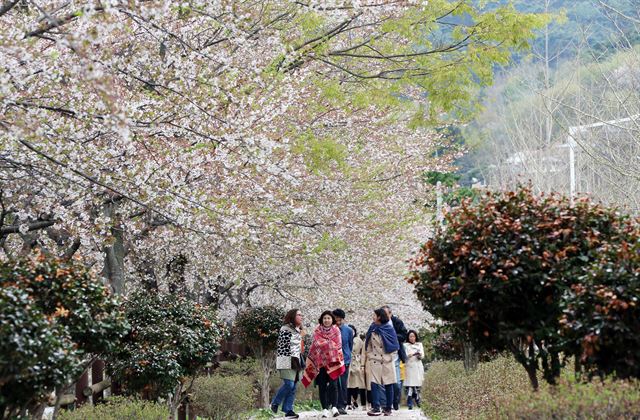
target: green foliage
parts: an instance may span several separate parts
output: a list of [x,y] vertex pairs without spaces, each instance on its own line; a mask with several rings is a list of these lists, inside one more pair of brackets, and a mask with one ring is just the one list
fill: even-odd
[[88,419],[95,420],[122,420],[126,419],[145,420],[165,420],[171,417],[166,405],[163,404],[122,397],[114,396],[107,399],[104,404],[95,405],[87,404],[73,411],[62,411],[59,416],[59,420],[84,420]]
[[316,137],[312,132],[308,132],[301,135],[298,139],[292,150],[295,153],[302,155],[308,168],[313,172],[317,174],[330,171],[335,166],[341,169],[345,167],[346,150],[344,146],[330,137]]
[[282,325],[285,314],[283,309],[268,305],[267,306],[255,307],[246,309],[237,316],[234,329],[239,339],[244,343],[250,346],[254,352],[258,351],[262,353],[275,349],[276,344],[280,328]]
[[[599,257],[586,268],[584,273],[576,279],[570,290],[561,302],[563,314],[560,320],[562,335],[568,341],[566,345],[570,353],[576,355],[579,368],[590,377],[594,375],[614,375],[619,378],[640,377],[640,224],[629,224],[623,226],[614,244],[602,246],[599,251]],[[586,240],[599,240],[593,237]]]
[[422,175],[423,181],[427,183],[435,186],[440,181],[444,186],[451,187],[455,186],[460,178],[460,175],[448,172],[432,171],[425,171]]
[[118,348],[108,355],[108,369],[115,380],[122,382],[124,393],[133,394],[143,391],[146,397],[153,398],[166,395],[174,389],[180,381],[186,381],[188,376],[193,376],[207,363],[214,359],[225,330],[212,309],[195,303],[181,296],[158,293],[136,292],[123,304],[128,322],[132,325],[131,331],[122,341]]
[[576,381],[571,375],[563,375],[555,387],[543,384],[538,392],[532,393],[528,385],[527,375],[511,357],[500,356],[490,362],[480,363],[476,371],[466,373],[462,362],[433,362],[426,373],[422,393],[424,410],[433,419],[469,418],[478,419],[618,419],[637,418],[640,414],[640,384],[636,381],[612,381],[607,379],[603,382],[584,383]]
[[502,398],[508,398],[515,394],[523,393],[527,395],[531,394],[530,388],[526,374],[514,359],[510,357],[499,357],[489,363],[479,363],[477,370],[466,372],[462,361],[436,361],[431,364],[425,374],[421,395],[423,400],[422,407],[426,414],[435,420],[442,419],[460,419],[495,418],[494,413],[495,407]]
[[[566,198],[554,196],[535,196],[529,188],[521,187],[513,192],[489,192],[475,203],[467,200],[446,216],[446,226],[440,229],[435,237],[427,242],[413,261],[410,281],[414,283],[418,297],[431,313],[459,328],[478,350],[509,350],[528,371],[533,386],[537,387],[535,371],[541,368],[547,381],[553,384],[560,373],[562,351],[576,351],[575,346],[565,346],[568,338],[561,335],[562,302],[582,276],[593,277],[593,267],[600,265],[603,252],[614,257],[610,251],[624,245],[625,233],[633,231],[633,224],[614,210],[591,204],[585,199],[571,206]],[[638,267],[627,264],[624,269],[612,272],[614,283],[629,280],[624,273],[637,276]],[[578,322],[589,323],[591,319],[580,317]],[[634,323],[624,327],[636,328]]]
[[9,413],[42,399],[57,386],[68,384],[74,377],[82,372],[90,354],[99,354],[113,350],[128,328],[117,302],[100,282],[90,275],[84,266],[77,262],[54,259],[38,254],[28,258],[0,263],[0,379],[0,415],[6,406]]
[[226,361],[220,362],[220,366],[215,370],[215,376],[244,376],[249,377],[256,378],[258,374],[258,366],[255,359],[251,358],[246,358],[233,361]]
[[254,378],[241,375],[220,376],[215,374],[210,377],[200,377],[196,378],[192,391],[191,407],[196,415],[214,420],[239,419],[248,418],[247,412],[254,406],[255,402],[254,387]]
[[500,402],[498,413],[492,418],[525,420],[542,419],[567,419],[572,418],[602,420],[640,418],[640,382],[615,381],[608,379],[603,382],[599,381],[590,383],[576,383],[569,380],[563,381],[554,389],[548,389],[534,394],[522,393]]

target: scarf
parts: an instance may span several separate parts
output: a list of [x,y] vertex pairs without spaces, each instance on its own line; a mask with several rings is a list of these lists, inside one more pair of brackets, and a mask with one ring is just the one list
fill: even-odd
[[391,323],[382,324],[378,325],[379,324],[372,323],[368,330],[366,335],[365,348],[367,347],[371,336],[373,333],[377,333],[381,338],[383,343],[384,349],[386,353],[390,353],[399,350],[399,345],[397,335]]
[[309,349],[309,353],[307,357],[307,363],[302,380],[302,384],[306,388],[318,374],[321,368],[325,368],[331,380],[335,380],[344,373],[345,369],[340,330],[335,325],[328,328],[320,325],[315,329],[312,343]]

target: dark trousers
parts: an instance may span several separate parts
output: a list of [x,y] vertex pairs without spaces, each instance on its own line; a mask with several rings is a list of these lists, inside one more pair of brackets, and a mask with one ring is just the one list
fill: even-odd
[[321,404],[323,409],[329,409],[332,407],[338,407],[338,379],[332,381],[325,368],[321,368],[318,375],[316,379],[316,383],[318,387]]
[[[389,384],[383,385],[372,383],[371,387],[372,389],[372,408],[376,409],[380,409],[383,404],[385,410],[390,410],[391,408],[394,397],[394,384]],[[384,393],[385,399],[384,403],[381,402],[381,398]]]
[[[378,388],[378,394],[381,406],[386,407],[387,405],[385,385],[384,385],[373,383],[371,385],[373,391],[374,386]],[[371,392],[368,396],[369,401],[372,402],[373,400],[373,395],[372,390]],[[395,384],[390,384],[394,386],[392,388],[394,392],[393,393],[395,399]],[[393,399],[388,405],[390,408],[393,404]]]
[[368,393],[366,389],[354,388],[350,388],[348,389],[350,400],[354,402],[358,401],[358,395],[360,398],[360,405],[362,406],[366,406],[367,400],[367,393]]
[[338,408],[345,409],[349,403],[348,390],[347,386],[349,373],[349,365],[345,365],[345,371],[339,378],[339,391]]

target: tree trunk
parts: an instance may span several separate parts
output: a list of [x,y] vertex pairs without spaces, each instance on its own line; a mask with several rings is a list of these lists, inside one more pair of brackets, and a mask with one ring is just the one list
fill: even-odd
[[270,381],[271,375],[274,369],[274,358],[273,352],[260,352],[260,356],[259,358],[261,367],[260,390],[260,403],[262,408],[268,408],[270,405]]
[[170,419],[177,420],[178,416],[178,410],[180,406],[182,398],[182,394],[183,384],[181,383],[174,388],[174,393],[169,400]]
[[468,341],[464,341],[463,345],[464,355],[464,367],[466,372],[470,372],[475,370],[477,368],[479,360],[479,352],[475,351],[474,347],[472,343]]
[[104,247],[105,256],[104,267],[102,272],[102,276],[107,279],[108,283],[113,289],[115,293],[120,294],[124,293],[124,258],[125,254],[124,241],[124,233],[122,227],[116,223],[115,217],[117,202],[110,201],[104,205],[104,215],[112,220],[113,226],[111,229],[111,233],[114,239],[113,243]]

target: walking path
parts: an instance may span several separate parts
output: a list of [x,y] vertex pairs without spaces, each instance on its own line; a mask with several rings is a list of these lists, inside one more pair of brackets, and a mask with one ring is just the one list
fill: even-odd
[[[388,419],[386,418],[401,420],[429,420],[420,410],[409,410],[405,407],[400,409],[399,411],[393,411],[391,416],[387,417],[381,416],[377,418],[384,419]],[[349,411],[347,415],[342,415],[336,418],[338,420],[359,420],[372,419],[377,417],[368,417],[366,411],[359,410]],[[312,419],[320,419],[321,411],[306,411],[298,413],[301,419],[311,420]]]

